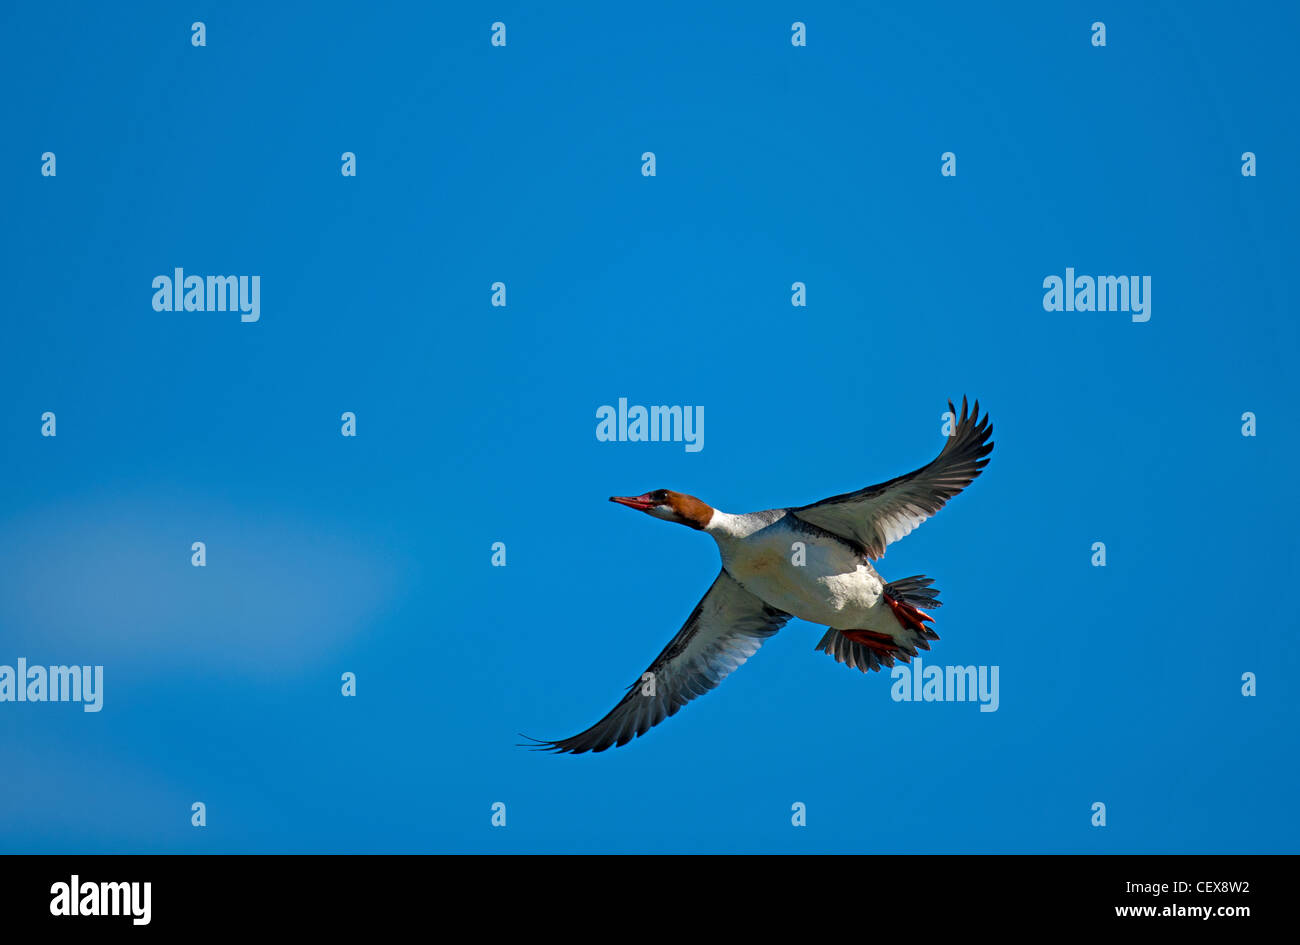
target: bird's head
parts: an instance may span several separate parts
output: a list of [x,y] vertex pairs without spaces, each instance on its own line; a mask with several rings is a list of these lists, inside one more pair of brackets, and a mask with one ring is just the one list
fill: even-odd
[[695,497],[670,490],[661,489],[638,496],[633,497],[611,496],[610,501],[642,511],[654,517],[682,524],[695,529],[706,528],[715,511],[707,504]]

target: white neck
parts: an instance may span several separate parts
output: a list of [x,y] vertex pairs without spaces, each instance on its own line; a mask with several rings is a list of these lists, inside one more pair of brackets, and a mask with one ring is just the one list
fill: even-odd
[[745,532],[741,520],[743,516],[734,515],[715,508],[708,523],[703,530],[717,538],[730,538],[741,537]]

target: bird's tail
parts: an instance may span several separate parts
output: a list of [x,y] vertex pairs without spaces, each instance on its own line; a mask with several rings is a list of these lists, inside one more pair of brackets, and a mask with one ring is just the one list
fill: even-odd
[[[937,599],[940,591],[932,587],[933,579],[919,574],[888,583],[884,588],[884,596],[898,616],[900,610],[907,614],[907,621],[900,615],[899,620],[906,626],[913,622],[932,621],[923,611],[940,607],[942,603]],[[937,635],[931,635],[926,639],[938,639]],[[915,629],[929,630],[921,625]]]
[[939,591],[932,587],[933,579],[919,575],[891,582],[885,586],[883,598],[905,631],[900,638],[867,630],[838,630],[830,627],[816,648],[831,655],[840,662],[865,672],[893,666],[896,659],[908,662],[918,649],[929,649],[928,641],[940,639],[937,634],[927,623],[934,621],[924,610],[942,606],[938,598]]
[[932,588],[933,579],[920,575],[916,575],[885,584],[883,599],[890,607],[895,617],[906,631],[910,631],[910,642],[904,637],[898,656],[905,660],[916,652],[915,647],[929,650],[928,640],[938,640],[938,634],[926,624],[934,621],[924,610],[942,606],[937,597],[940,591]]

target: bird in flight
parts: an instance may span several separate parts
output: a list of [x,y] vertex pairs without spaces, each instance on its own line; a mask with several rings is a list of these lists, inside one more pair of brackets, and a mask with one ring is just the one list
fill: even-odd
[[960,417],[949,401],[955,426],[943,449],[932,462],[904,476],[803,506],[732,515],[713,508],[695,497],[663,489],[632,497],[613,497],[609,500],[709,534],[717,542],[723,569],[674,638],[608,714],[584,732],[556,741],[531,739],[533,748],[564,753],[598,752],[628,743],[716,686],[793,617],[828,627],[817,647],[841,663],[864,672],[908,661],[937,638],[926,610],[941,606],[932,579],[918,575],[887,583],[870,562],[883,556],[887,545],[907,535],[971,483],[989,462],[992,428],[987,415],[980,420],[978,400],[970,412],[964,397]]

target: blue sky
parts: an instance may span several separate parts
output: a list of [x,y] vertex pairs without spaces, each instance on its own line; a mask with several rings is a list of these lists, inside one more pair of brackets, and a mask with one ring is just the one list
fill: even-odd
[[[292,6],[12,5],[0,12],[6,303],[0,361],[0,663],[103,664],[104,708],[0,702],[0,849],[8,851],[502,851],[1295,852],[1297,620],[1287,600],[1297,568],[1292,401],[1297,131],[1278,104],[1295,84],[1295,11],[1205,4],[1047,5],[699,5]],[[938,452],[944,402],[966,392],[992,412],[997,446],[985,476],[879,562],[887,578],[925,572],[944,591],[930,663],[1000,667],[1000,707],[892,702],[889,676],[854,673],[812,649],[823,630],[795,620],[724,684],[630,746],[596,756],[556,757],[516,749],[517,733],[566,737],[602,716],[673,635],[718,571],[711,540],[607,503],[606,496],[675,487],[731,512],[803,503],[902,474]],[[261,317],[152,310],[152,278],[174,270],[261,276]],[[704,406],[705,447],[596,441],[595,409],[618,401]],[[1084,273],[1150,275],[1153,316],[1043,310],[1044,277]],[[808,46],[790,46],[792,21],[807,22]],[[340,436],[341,412],[356,412],[358,436]],[[190,45],[191,21],[206,22],[207,47]],[[207,543],[207,567],[190,567],[193,541]],[[357,673],[357,697],[340,696],[341,673]],[[190,826],[192,802],[207,804],[207,827]],[[1257,154],[1258,177],[1241,176],[1242,152]],[[339,174],[343,151],[357,154],[357,177]],[[939,175],[942,152],[957,154],[957,176]],[[44,411],[57,414],[57,437],[39,435]],[[1107,47],[1090,45],[1093,21],[1106,22]],[[790,306],[793,282],[807,284],[807,307]],[[490,566],[494,541],[506,542],[507,567]],[[495,281],[507,284],[507,307],[489,305]],[[1241,436],[1243,412],[1257,414],[1258,436]],[[1091,827],[1092,803],[1107,805],[1107,827]],[[1258,696],[1242,697],[1242,673],[1257,674]],[[807,827],[790,825],[792,803],[807,805]],[[496,801],[507,804],[507,827],[489,825]]]

